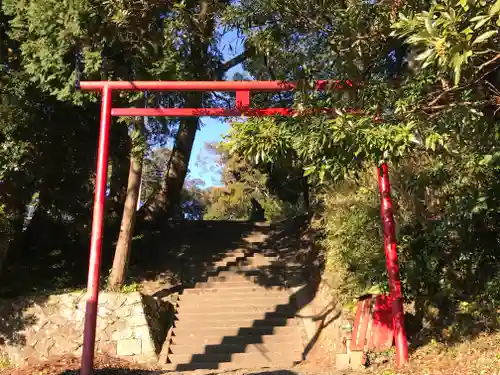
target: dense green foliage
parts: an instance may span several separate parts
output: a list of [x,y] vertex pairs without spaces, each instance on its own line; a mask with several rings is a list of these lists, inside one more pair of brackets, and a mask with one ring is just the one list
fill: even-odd
[[[144,167],[142,179],[141,194],[141,204],[147,204],[147,201],[153,198],[161,183],[164,173],[169,173],[169,165],[172,151],[168,148],[153,148],[144,159]],[[172,218],[178,220],[178,219],[199,220],[203,219],[207,204],[207,192],[203,190],[204,185],[203,181],[192,180],[188,178],[185,182],[179,202],[174,209],[172,213]]]
[[[54,250],[80,262],[87,262],[99,108],[96,94],[84,94],[73,89],[77,72],[74,67],[81,66],[81,79],[204,79],[221,78],[236,62],[224,64],[217,44],[223,34],[215,31],[215,21],[220,19],[227,2],[167,2],[63,1],[41,0],[25,2],[5,0],[1,2],[0,17],[0,96],[0,202],[4,207],[12,251],[9,256],[34,260]],[[114,240],[127,192],[127,177],[131,157],[136,157],[182,133],[180,121],[148,121],[143,129],[125,125],[136,121],[125,119],[121,123],[113,124],[111,134],[108,210],[108,244]],[[203,195],[195,184],[182,190],[190,149],[185,147],[182,156],[185,161],[177,171],[177,189],[172,194],[176,199],[170,213],[174,218],[202,218],[204,210]],[[114,96],[114,103],[126,106],[172,106],[186,104],[187,95],[157,93],[144,99],[141,94],[123,94]],[[206,94],[199,104],[208,104],[215,99]],[[167,170],[161,170],[158,177],[168,176]],[[84,272],[85,263],[79,263],[80,273]]]
[[478,83],[490,72],[495,69],[495,64],[499,57],[498,44],[498,31],[500,27],[499,16],[500,12],[500,1],[465,1],[448,1],[432,2],[430,8],[419,12],[406,12],[400,15],[400,20],[394,24],[397,34],[407,37],[408,43],[422,49],[416,59],[422,62],[422,67],[435,67],[438,71],[446,76],[452,74],[456,85],[467,83],[471,84]]
[[[61,102],[40,92],[36,87],[26,81],[26,75],[11,73],[2,87],[0,126],[0,137],[2,141],[0,152],[1,168],[0,173],[2,184],[0,188],[3,204],[12,226],[11,231],[16,234],[22,229],[28,204],[36,207],[34,220],[54,220],[68,224],[67,230],[74,233],[84,230],[83,226],[88,220],[93,185],[91,179],[94,167],[95,138],[97,134],[97,107],[93,105],[86,110],[77,107],[67,102]],[[36,230],[44,232],[43,225]]]
[[281,182],[272,181],[272,173],[267,173],[253,167],[240,156],[230,153],[228,144],[222,144],[217,148],[212,150],[218,153],[219,158],[218,163],[222,165],[222,180],[224,187],[215,187],[210,189],[208,197],[208,207],[204,218],[208,220],[212,219],[237,220],[250,220],[252,215],[252,197],[260,204],[264,210],[266,220],[273,221],[292,216],[299,211],[288,201],[283,200],[274,192],[282,186]]

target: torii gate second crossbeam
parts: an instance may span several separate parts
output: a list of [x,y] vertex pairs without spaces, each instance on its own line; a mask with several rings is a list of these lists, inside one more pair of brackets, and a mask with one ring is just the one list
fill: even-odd
[[[82,361],[80,375],[93,375],[93,370],[98,302],[102,239],[108,159],[111,116],[149,116],[192,117],[213,116],[218,117],[249,116],[294,116],[299,114],[288,108],[267,108],[259,109],[251,107],[251,92],[270,92],[291,91],[302,88],[324,91],[331,90],[340,90],[353,86],[352,81],[318,81],[308,87],[304,87],[297,83],[274,81],[81,81],[78,88],[85,91],[101,92],[101,114],[98,147],[97,166],[90,246],[90,252]],[[390,184],[387,164],[382,164],[378,178],[381,201],[381,212],[384,230],[384,245],[391,297],[393,302],[392,306],[397,365],[402,366],[408,359],[407,340],[404,325],[404,319],[395,230],[392,202],[390,195]],[[233,109],[217,108],[112,108],[112,91],[165,91],[236,92],[236,105]],[[329,108],[325,112],[332,112]]]

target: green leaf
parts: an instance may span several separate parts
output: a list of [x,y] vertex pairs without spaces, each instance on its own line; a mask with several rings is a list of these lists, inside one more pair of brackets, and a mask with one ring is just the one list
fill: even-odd
[[428,32],[431,36],[435,36],[437,35],[435,29],[433,27],[432,23],[432,19],[429,17],[428,16],[425,20],[425,25]]
[[441,12],[441,15],[449,21],[453,21],[451,15],[447,12]]
[[470,19],[470,22],[476,22],[486,18],[490,18],[489,17],[488,15],[479,15],[477,16],[476,16]]
[[468,35],[472,33],[473,33],[473,29],[470,27],[468,27],[462,31],[463,34]]
[[491,30],[482,34],[474,40],[473,45],[476,44],[481,43],[485,41],[494,35],[498,33],[497,32],[496,30]]
[[489,15],[492,16],[500,12],[500,0],[497,0],[492,6],[489,11]]
[[322,168],[319,173],[319,178],[321,183],[325,182],[324,181],[325,176],[326,172],[325,168]]
[[453,75],[455,86],[460,82],[461,72],[460,66],[456,66],[453,70]]
[[464,54],[464,61],[466,64],[469,58],[470,57],[474,54],[473,53],[471,50],[467,50]]
[[425,60],[429,57],[434,53],[434,49],[428,49],[422,53],[419,54],[416,58],[417,61],[421,61]]
[[491,155],[485,155],[481,161],[480,159],[479,165],[488,165],[491,161],[493,158],[493,156]]
[[489,154],[486,155],[479,161],[479,165],[483,165],[481,166],[495,164],[500,160],[500,152],[497,152],[491,155],[492,154]]
[[461,68],[463,61],[463,57],[460,53],[456,53],[453,57],[453,61],[452,59],[454,70],[454,85],[458,85],[459,82],[461,77]]
[[426,60],[424,63],[423,63],[421,68],[424,69],[431,65],[434,61],[431,59]]
[[491,17],[490,16],[486,16],[486,18],[484,18],[477,23],[474,28],[474,30],[477,30],[478,29],[491,19]]
[[314,171],[315,173],[316,167],[314,166],[311,166],[304,168],[304,171],[303,176],[305,177],[311,175]]
[[451,17],[454,22],[456,18],[456,13],[454,9],[452,8],[450,8],[449,11]]

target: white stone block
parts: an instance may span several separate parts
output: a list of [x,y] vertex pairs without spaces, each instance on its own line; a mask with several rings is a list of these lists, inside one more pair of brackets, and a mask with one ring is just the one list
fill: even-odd
[[117,342],[117,355],[120,356],[126,356],[137,355],[141,354],[142,350],[142,343],[140,339],[127,339],[125,340],[121,340]]

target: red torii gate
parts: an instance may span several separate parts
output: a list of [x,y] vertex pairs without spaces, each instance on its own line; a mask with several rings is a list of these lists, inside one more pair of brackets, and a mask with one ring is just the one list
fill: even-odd
[[[225,117],[244,116],[252,117],[277,115],[284,116],[292,116],[300,114],[290,108],[250,108],[251,92],[269,92],[290,91],[300,88],[300,84],[280,81],[83,81],[79,83],[80,90],[101,92],[101,112],[94,200],[90,246],[90,251],[83,347],[80,375],[93,375],[93,369],[98,303],[103,224],[108,161],[109,135],[111,116],[157,116],[180,117],[223,116]],[[390,290],[393,303],[392,307],[394,334],[396,350],[396,361],[398,366],[404,365],[408,358],[407,340],[404,325],[404,318],[396,241],[395,229],[388,171],[388,166],[384,162],[379,169],[378,181],[381,198],[381,212],[384,230],[384,245]],[[189,91],[236,92],[236,107],[231,109],[219,108],[112,108],[112,91]],[[352,81],[340,81],[317,81],[308,89],[317,90],[341,89],[353,86]]]

